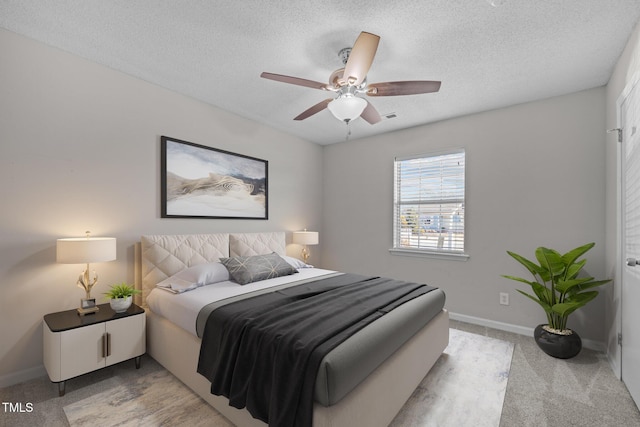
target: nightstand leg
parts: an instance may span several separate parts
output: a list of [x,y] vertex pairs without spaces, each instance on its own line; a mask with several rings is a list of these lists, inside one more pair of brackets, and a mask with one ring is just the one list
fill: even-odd
[[140,369],[141,363],[141,356],[137,356],[136,358],[135,356],[135,363],[136,369]]
[[59,398],[60,397],[65,395],[65,381],[62,381],[58,383],[59,394]]

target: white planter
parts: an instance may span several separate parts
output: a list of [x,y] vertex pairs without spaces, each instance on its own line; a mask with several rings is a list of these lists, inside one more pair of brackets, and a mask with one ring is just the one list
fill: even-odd
[[132,302],[132,296],[128,296],[130,297],[122,298],[115,298],[110,300],[110,305],[113,310],[117,313],[120,313],[125,311],[131,306]]

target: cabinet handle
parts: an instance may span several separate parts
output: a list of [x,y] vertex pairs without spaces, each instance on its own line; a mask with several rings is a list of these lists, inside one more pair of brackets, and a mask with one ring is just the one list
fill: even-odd
[[106,334],[105,332],[102,336],[102,357],[105,358],[106,358],[107,354],[107,345]]
[[107,346],[106,344],[107,350],[107,354],[105,355],[110,356],[111,354],[111,335],[110,333],[106,333],[106,338]]
[[105,358],[111,355],[111,334],[107,333],[104,333],[102,337],[102,357]]

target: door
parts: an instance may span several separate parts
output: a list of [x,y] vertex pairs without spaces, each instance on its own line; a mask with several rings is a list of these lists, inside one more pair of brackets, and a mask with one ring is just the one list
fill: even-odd
[[61,380],[65,380],[71,378],[96,370],[105,366],[105,360],[102,354],[102,337],[104,334],[104,323],[99,323],[70,330],[59,332],[61,341],[60,349],[61,357]]
[[622,103],[620,109],[620,122],[623,134],[621,151],[622,157],[622,237],[621,241],[623,259],[621,293],[621,319],[622,336],[621,359],[621,376],[637,405],[640,406],[640,342],[640,311],[638,307],[640,303],[640,266],[635,262],[640,259],[640,84],[636,83]]
[[106,362],[107,366],[142,355],[145,351],[145,314],[139,314],[106,322],[106,331],[108,335],[108,348]]

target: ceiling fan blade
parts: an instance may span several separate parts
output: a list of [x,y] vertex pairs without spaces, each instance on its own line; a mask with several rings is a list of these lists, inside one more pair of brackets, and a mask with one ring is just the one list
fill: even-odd
[[303,120],[327,108],[327,105],[334,99],[330,98],[322,101],[316,104],[303,112],[294,118],[295,121]]
[[365,78],[370,68],[375,56],[380,38],[379,36],[366,32],[361,32],[354,44],[345,67],[344,74],[343,73],[345,82],[354,85],[359,85]]
[[373,125],[381,121],[381,117],[377,110],[374,108],[372,104],[367,101],[367,105],[363,111],[360,116],[362,118],[369,123]]
[[441,81],[400,81],[396,82],[389,82],[369,84],[368,86],[367,95],[372,96],[393,96],[418,94],[431,93],[439,91],[441,85]]
[[323,90],[327,90],[327,85],[324,83],[314,81],[295,77],[277,74],[264,72],[259,76],[263,78],[281,82]]

